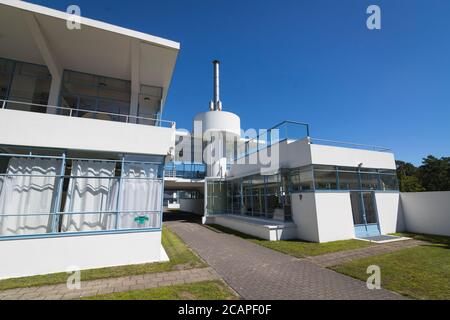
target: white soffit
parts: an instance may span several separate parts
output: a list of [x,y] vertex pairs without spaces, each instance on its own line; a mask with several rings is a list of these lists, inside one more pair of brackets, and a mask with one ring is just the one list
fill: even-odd
[[140,44],[139,72],[141,84],[164,87],[163,100],[166,95],[170,84],[180,45],[176,42],[102,22],[83,17],[81,17],[81,30],[69,30],[66,26],[67,13],[18,0],[0,0],[0,56],[7,58],[45,65],[23,15],[30,11],[36,19],[48,43],[53,55],[62,68],[128,80],[131,80],[131,43],[137,40]]

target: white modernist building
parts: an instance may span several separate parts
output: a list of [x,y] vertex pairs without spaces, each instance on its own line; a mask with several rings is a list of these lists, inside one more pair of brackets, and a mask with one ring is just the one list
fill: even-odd
[[172,157],[175,140],[175,123],[160,119],[179,50],[179,43],[82,17],[80,30],[67,28],[67,13],[20,1],[0,0],[0,187],[0,279],[5,278],[100,267],[151,262],[167,260],[161,241],[163,189],[163,171],[166,160]]
[[81,269],[162,261],[168,258],[161,245],[162,215],[164,206],[193,212],[203,216],[203,222],[218,224],[270,240],[293,239],[321,242],[354,238],[370,238],[396,231],[399,201],[394,155],[386,149],[311,138],[308,124],[288,121],[254,134],[243,133],[239,116],[223,110],[219,95],[219,61],[214,61],[214,96],[208,110],[194,116],[193,132],[174,128],[176,123],[160,119],[179,50],[179,43],[81,17],[81,29],[68,29],[65,13],[20,1],[0,0],[0,254],[0,279]]

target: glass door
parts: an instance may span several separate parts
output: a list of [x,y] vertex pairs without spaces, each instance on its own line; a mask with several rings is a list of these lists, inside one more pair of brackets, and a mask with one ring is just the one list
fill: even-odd
[[368,237],[380,235],[380,232],[378,222],[376,205],[375,196],[374,192],[352,192],[350,193],[353,216],[356,237]]

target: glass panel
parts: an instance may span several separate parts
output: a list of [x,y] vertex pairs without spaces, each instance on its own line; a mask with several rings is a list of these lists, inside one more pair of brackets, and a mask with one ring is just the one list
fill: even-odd
[[368,172],[362,172],[360,173],[361,183],[361,189],[364,190],[378,190],[379,188],[379,178],[378,173]]
[[[89,110],[107,112],[105,113],[129,114],[129,108],[131,92],[131,88],[130,81],[99,76],[71,71],[64,70],[64,79],[62,88],[62,92],[65,97],[69,95],[79,99],[80,103],[79,108]],[[104,120],[125,121],[123,117],[109,117],[103,116]],[[85,116],[84,112],[81,116]]]
[[0,73],[0,99],[7,99],[7,95],[10,81],[11,76],[10,74],[6,74]]
[[354,224],[357,225],[364,224],[363,216],[363,212],[361,204],[362,204],[361,200],[361,196],[360,192],[351,192],[350,194],[352,210]]
[[227,209],[227,186],[226,182],[222,181],[209,181],[207,184],[207,210],[208,214],[215,214],[226,213]]
[[316,189],[337,189],[337,179],[336,170],[334,167],[330,166],[314,166],[314,177],[315,185]]
[[300,174],[300,190],[312,190],[313,188],[313,175],[311,167],[300,171],[299,176]]
[[357,169],[355,168],[341,167],[343,168],[338,168],[339,185],[339,189],[344,190],[358,190],[360,189],[358,176]]
[[399,190],[397,176],[395,170],[380,170],[380,179],[381,187],[380,185],[381,190]]
[[370,192],[365,192],[367,193],[363,193],[363,197],[364,205],[366,220],[367,223],[377,223],[377,215],[376,211],[375,204],[374,194]]

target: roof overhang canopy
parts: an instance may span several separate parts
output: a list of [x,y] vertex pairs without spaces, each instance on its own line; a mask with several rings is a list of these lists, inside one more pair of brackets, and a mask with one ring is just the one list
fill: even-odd
[[[133,68],[138,70],[137,74],[142,85],[163,87],[163,99],[165,98],[172,76],[180,45],[176,42],[94,20],[81,17],[81,29],[70,30],[67,26],[67,13],[20,1],[12,0],[0,0],[0,57],[40,64],[46,64],[32,31],[27,21],[27,15],[33,15],[48,46],[50,52],[61,68],[127,80],[132,80]],[[133,46],[138,49],[133,52]]]

